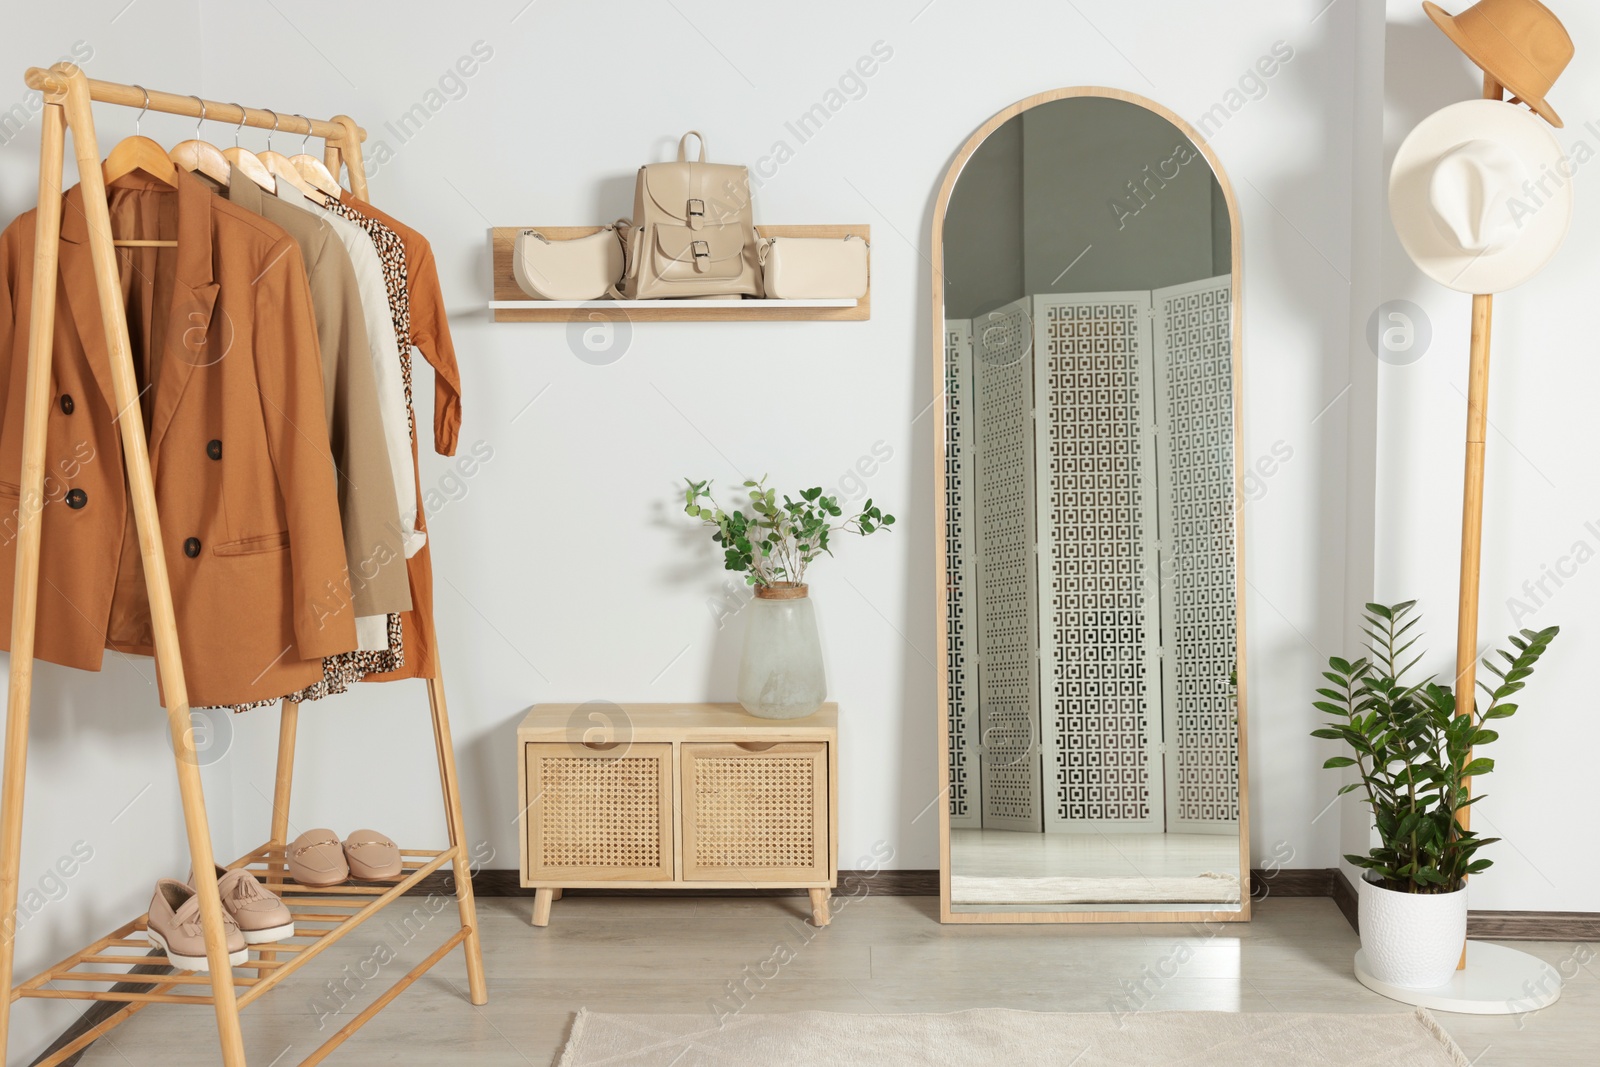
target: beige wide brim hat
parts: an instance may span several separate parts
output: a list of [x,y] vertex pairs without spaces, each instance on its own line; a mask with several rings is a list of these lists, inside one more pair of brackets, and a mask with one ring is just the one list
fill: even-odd
[[1400,145],[1391,171],[1389,197],[1392,220],[1406,252],[1425,274],[1447,287],[1464,293],[1486,294],[1507,291],[1532,278],[1556,253],[1571,223],[1573,183],[1561,147],[1545,123],[1529,111],[1505,101],[1476,100],[1450,105],[1423,120]]

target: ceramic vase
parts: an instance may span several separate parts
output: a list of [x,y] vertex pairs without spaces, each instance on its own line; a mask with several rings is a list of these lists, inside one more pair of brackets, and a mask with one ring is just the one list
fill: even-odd
[[1465,943],[1467,923],[1467,892],[1465,886],[1452,893],[1414,894],[1386,889],[1363,878],[1358,887],[1358,916],[1361,943],[1371,976],[1389,985],[1410,988],[1432,988],[1445,984],[1454,975]]
[[826,688],[819,634],[807,585],[799,583],[775,583],[769,586],[756,586],[754,598],[744,611],[746,629],[737,687],[738,702],[752,715],[773,720],[804,717],[818,710],[825,700]]

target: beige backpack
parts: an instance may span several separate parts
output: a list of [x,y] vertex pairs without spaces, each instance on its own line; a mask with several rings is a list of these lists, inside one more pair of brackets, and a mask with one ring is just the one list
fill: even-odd
[[[747,169],[740,165],[707,164],[705,138],[692,130],[680,140],[677,161],[641,166],[637,176],[634,217],[617,223],[627,258],[620,291],[613,290],[613,296],[628,299],[764,295]],[[686,160],[688,137],[695,136],[700,145],[698,162]]]

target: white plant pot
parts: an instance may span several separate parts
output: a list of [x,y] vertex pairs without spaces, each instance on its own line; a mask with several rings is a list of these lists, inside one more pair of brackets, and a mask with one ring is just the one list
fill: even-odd
[[1467,887],[1445,894],[1413,894],[1389,890],[1361,878],[1358,887],[1358,914],[1360,938],[1369,970],[1376,979],[1390,985],[1409,988],[1431,988],[1445,984],[1455,973],[1465,941],[1467,924]]

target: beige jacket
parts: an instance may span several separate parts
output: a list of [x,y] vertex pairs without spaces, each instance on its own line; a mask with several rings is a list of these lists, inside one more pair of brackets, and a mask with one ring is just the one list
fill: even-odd
[[226,191],[227,200],[281,227],[299,246],[307,268],[322,357],[328,434],[338,476],[340,505],[354,610],[359,618],[377,617],[372,627],[377,643],[365,632],[360,647],[386,648],[386,614],[407,610],[411,605],[395,486],[386,456],[385,439],[360,292],[349,254],[333,229],[311,214],[300,211],[264,191],[235,167]]
[[278,225],[300,246],[310,284],[310,300],[317,316],[317,338],[322,348],[322,374],[328,420],[328,438],[339,475],[339,513],[344,524],[344,548],[358,616],[380,616],[411,607],[394,481],[384,451],[384,434],[360,294],[350,256],[333,227],[267,193],[235,167],[226,190],[229,201]]
[[280,202],[326,226],[341,240],[353,265],[366,325],[370,358],[382,422],[384,445],[396,496],[399,521],[405,539],[405,557],[414,556],[427,540],[420,528],[415,490],[416,472],[410,436],[401,354],[390,310],[383,266],[372,240],[356,224],[330,214],[287,183],[279,181],[276,195]]

